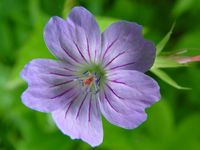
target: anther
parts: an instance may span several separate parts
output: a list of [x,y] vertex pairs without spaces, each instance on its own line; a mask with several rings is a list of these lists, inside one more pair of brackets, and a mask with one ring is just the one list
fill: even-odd
[[95,94],[99,92],[99,88],[100,84],[99,86],[100,80],[102,78],[98,77],[97,78],[97,74],[96,72],[92,73],[91,73],[87,71],[86,70],[83,74],[82,72],[83,76],[75,79],[75,81],[78,81],[82,88],[84,90],[87,92],[91,92],[91,93]]

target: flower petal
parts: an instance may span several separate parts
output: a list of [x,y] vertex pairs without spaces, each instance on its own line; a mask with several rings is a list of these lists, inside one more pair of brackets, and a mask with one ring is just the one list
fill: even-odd
[[100,51],[101,39],[101,35],[99,27],[91,13],[84,8],[82,7],[74,7],[68,17],[66,21],[58,17],[52,17],[47,24],[45,28],[44,34],[44,38],[47,46],[52,52],[52,53],[60,59],[65,60],[71,63],[72,64],[80,64],[87,63],[91,61],[96,61],[98,54]]
[[121,22],[114,23],[107,28],[102,35],[102,51],[101,56],[103,60],[104,66],[112,70],[119,68],[121,69],[132,70],[136,70],[144,72],[148,70],[152,65],[154,61],[155,55],[155,47],[152,42],[144,40],[144,39],[141,32],[142,28],[140,25],[133,23],[125,21],[121,21]]
[[104,92],[101,93],[100,100],[100,105],[101,111],[108,121],[109,121],[114,124],[124,128],[134,128],[136,127],[146,120],[146,116],[145,109],[160,99],[160,95],[159,88],[158,84],[151,78],[140,72],[136,71],[124,70],[119,70],[121,71],[116,71],[108,74],[108,83],[106,83]]
[[74,99],[65,107],[52,113],[54,121],[55,121],[58,127],[64,134],[68,135],[73,139],[81,139],[86,142],[92,146],[96,146],[102,143],[103,138],[103,134],[101,118],[99,107],[99,106],[96,100],[92,95],[86,94],[79,94],[78,98]]
[[61,108],[64,104],[68,102],[72,96],[78,92],[78,88],[74,88],[75,84],[73,81],[74,77],[72,70],[71,71],[72,67],[70,72],[67,68],[67,64],[63,64],[63,63],[51,60],[45,59],[35,59],[25,66],[21,73],[22,78],[28,83],[28,87],[26,91],[22,94],[22,102],[27,106],[33,109],[40,111],[46,112],[50,112],[56,109]]
[[71,39],[64,39],[64,43],[67,40],[71,40],[71,44],[69,43],[73,50],[79,52],[79,56],[81,56],[82,60],[89,61],[96,61],[99,51],[100,53],[101,43],[101,33],[98,25],[93,16],[89,11],[82,7],[74,7],[71,12],[68,16],[67,20],[68,34],[67,32],[69,38]]
[[71,64],[79,64],[81,63],[76,56],[76,53],[72,50],[65,47],[64,46],[62,42],[61,44],[61,38],[62,40],[65,36],[67,39],[66,30],[67,30],[66,21],[62,19],[59,17],[52,17],[47,24],[44,31],[44,39],[46,44],[48,48],[52,53],[54,55],[58,58],[62,60],[64,60],[70,63]]

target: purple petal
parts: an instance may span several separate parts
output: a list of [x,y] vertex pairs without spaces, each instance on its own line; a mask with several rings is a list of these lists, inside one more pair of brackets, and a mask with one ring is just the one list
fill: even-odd
[[75,83],[73,82],[74,76],[72,71],[68,71],[68,70],[64,68],[67,68],[68,64],[64,64],[60,62],[55,61],[46,59],[35,59],[25,66],[21,73],[21,75],[26,82],[28,83],[28,87],[26,91],[22,94],[22,100],[25,105],[31,108],[39,111],[48,112],[54,111],[56,109],[63,107],[71,98],[74,94],[78,93],[77,86],[75,89]]
[[73,64],[86,63],[90,62],[92,59],[92,61],[96,61],[99,50],[100,52],[101,39],[101,35],[99,27],[91,13],[82,7],[76,7],[74,8],[73,8],[66,21],[58,17],[52,17],[46,26],[44,33],[44,36],[47,47],[51,50],[54,55],[61,59],[67,60],[69,62]]
[[63,45],[61,42],[61,38],[62,40],[65,36],[67,38],[65,34],[66,30],[67,30],[66,21],[58,17],[52,17],[47,24],[44,31],[44,39],[46,44],[48,48],[52,53],[53,54],[58,58],[62,60],[64,60],[72,64],[77,64],[81,63],[76,56],[76,53],[72,50],[65,47]]
[[140,72],[136,71],[124,70],[119,70],[121,71],[116,71],[108,74],[108,81],[105,86],[105,91],[101,92],[100,99],[100,105],[101,111],[107,120],[114,124],[124,128],[135,128],[139,125],[146,120],[146,116],[145,109],[160,99],[160,95],[159,88],[158,84],[151,78]]
[[98,103],[97,103],[96,99],[92,98],[92,96],[88,94],[79,94],[79,96],[74,99],[65,107],[52,113],[54,121],[55,121],[58,127],[64,134],[68,135],[73,139],[81,139],[86,142],[92,146],[96,146],[102,143],[103,138],[103,134],[101,118],[99,107]]
[[133,70],[131,69],[136,70],[144,72],[148,70],[152,65],[154,61],[155,55],[155,47],[152,42],[144,40],[144,39],[141,32],[142,28],[140,25],[134,23],[123,21],[115,23],[114,23],[108,27],[102,35],[102,51],[101,56],[103,60],[104,66],[109,69],[114,70],[120,68],[120,69]]
[[[101,35],[99,27],[93,16],[89,11],[82,7],[74,7],[69,15],[67,19],[68,31],[68,37],[69,35],[71,41],[73,41],[71,44],[74,50],[79,51],[79,56],[81,56],[82,60],[89,61],[96,61],[97,57],[101,47]],[[64,42],[66,40],[65,38]]]

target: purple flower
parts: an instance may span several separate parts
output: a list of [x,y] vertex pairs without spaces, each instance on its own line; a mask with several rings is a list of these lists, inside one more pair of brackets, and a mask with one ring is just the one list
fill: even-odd
[[66,21],[58,17],[52,17],[47,24],[44,31],[44,37],[47,47],[58,60],[42,59],[35,59],[25,66],[21,73],[21,75],[28,84],[28,89],[22,95],[22,100],[25,105],[33,109],[43,112],[51,112],[54,120],[59,129],[65,134],[70,136],[73,139],[81,139],[92,146],[96,146],[103,142],[103,133],[101,117],[101,113],[112,124],[128,129],[136,128],[145,121],[147,116],[144,110],[160,99],[159,86],[152,78],[144,74],[153,64],[155,56],[155,46],[151,42],[144,40],[141,32],[142,28],[140,25],[125,21],[116,22],[110,25],[102,34],[92,14],[82,7],[74,7],[68,17]]

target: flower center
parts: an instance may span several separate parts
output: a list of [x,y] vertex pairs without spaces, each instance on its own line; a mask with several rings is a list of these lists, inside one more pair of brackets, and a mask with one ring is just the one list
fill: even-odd
[[80,85],[81,89],[87,92],[89,92],[93,94],[97,94],[104,85],[106,77],[105,71],[99,66],[101,65],[92,64],[94,65],[86,66],[83,68],[81,68],[77,75],[77,78],[74,80],[78,81],[79,85]]
[[91,86],[94,82],[95,78],[93,75],[90,75],[89,77],[83,80],[83,84],[87,86]]
[[99,92],[100,88],[100,77],[97,76],[95,72],[93,73],[91,73],[87,71],[88,72],[84,72],[82,77],[80,77],[76,79],[79,83],[79,85],[83,88],[81,89],[87,92],[91,92],[89,93],[95,94]]

